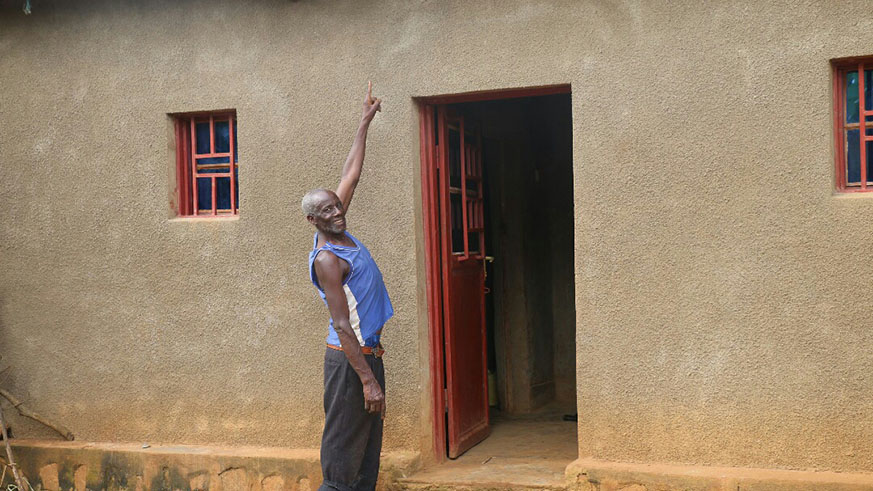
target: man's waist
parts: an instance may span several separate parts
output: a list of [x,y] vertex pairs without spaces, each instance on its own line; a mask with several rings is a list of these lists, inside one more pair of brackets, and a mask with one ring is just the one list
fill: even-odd
[[[377,346],[360,346],[361,350],[364,355],[375,355],[378,359],[382,357],[385,351],[380,342]],[[327,348],[339,351],[343,351],[343,348],[341,346],[327,343]]]

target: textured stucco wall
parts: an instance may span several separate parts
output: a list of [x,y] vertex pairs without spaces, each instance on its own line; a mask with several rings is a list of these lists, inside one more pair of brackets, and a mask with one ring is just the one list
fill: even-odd
[[[299,199],[308,188],[336,185],[360,115],[360,102],[370,78],[387,104],[370,131],[365,173],[349,216],[350,229],[368,245],[381,266],[398,314],[385,328],[389,392],[388,448],[418,447],[420,426],[418,364],[415,234],[412,179],[419,177],[408,88],[389,83],[397,61],[375,56],[394,24],[359,3],[336,4],[277,2],[113,2],[39,3],[30,17],[10,8],[0,15],[2,155],[2,265],[0,349],[13,370],[7,385],[33,408],[69,426],[80,439],[318,446],[322,421],[321,376],[327,312],[308,280],[306,260],[313,232],[300,213]],[[240,219],[216,222],[169,221],[168,177],[174,161],[169,112],[237,108],[239,125]]]
[[[580,455],[619,460],[873,470],[873,337],[865,300],[873,267],[867,256],[873,198],[833,195],[829,58],[872,53],[873,30],[867,2],[435,2],[274,1],[270,2],[40,2],[28,18],[12,7],[0,11],[0,201],[0,350],[14,367],[8,388],[85,439],[264,444],[317,446],[320,425],[320,359],[326,313],[306,279],[305,255],[312,235],[296,209],[299,195],[312,186],[334,184],[354,128],[362,83],[370,77],[386,103],[371,131],[366,171],[349,223],[379,259],[399,313],[384,332],[390,353],[387,447],[416,447],[427,438],[425,326],[418,203],[419,161],[414,96],[558,83],[573,84],[577,355]],[[167,220],[172,143],[167,112],[226,108],[239,111],[241,215],[237,221],[191,223]]]
[[873,54],[867,2],[730,2],[653,4],[605,4],[585,22],[601,35],[597,50],[576,58],[580,69],[574,78],[578,407],[580,411],[580,454],[607,459],[775,467],[873,470],[873,322],[866,313],[873,269],[869,256],[873,195],[853,198],[833,194],[831,75],[828,60],[836,57]]

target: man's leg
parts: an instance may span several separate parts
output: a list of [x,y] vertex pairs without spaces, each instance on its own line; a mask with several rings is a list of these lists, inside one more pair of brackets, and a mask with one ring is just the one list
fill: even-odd
[[353,485],[358,476],[365,454],[373,419],[364,409],[363,388],[359,377],[349,363],[343,352],[327,348],[324,365],[324,398],[325,420],[321,450],[321,462],[323,474],[323,482],[319,490],[353,491]]
[[[356,491],[374,491],[379,471],[382,442],[383,422],[380,415],[373,415],[367,444],[361,465],[359,477],[353,488]],[[385,389],[384,366],[381,358],[366,356],[367,360],[374,375],[385,393]]]

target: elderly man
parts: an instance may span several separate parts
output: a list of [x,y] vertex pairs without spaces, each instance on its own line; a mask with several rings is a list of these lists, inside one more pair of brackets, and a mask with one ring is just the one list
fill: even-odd
[[344,165],[341,180],[336,192],[320,188],[309,192],[302,199],[302,207],[307,219],[316,229],[313,249],[309,257],[310,277],[326,304],[330,314],[324,365],[324,398],[325,420],[321,450],[323,482],[319,490],[371,490],[375,488],[379,467],[385,406],[385,387],[380,336],[383,325],[394,313],[379,269],[365,246],[346,231],[346,214],[361,173],[363,162],[368,128],[376,113],[381,110],[381,100],[373,98],[369,85],[361,119],[352,147]]

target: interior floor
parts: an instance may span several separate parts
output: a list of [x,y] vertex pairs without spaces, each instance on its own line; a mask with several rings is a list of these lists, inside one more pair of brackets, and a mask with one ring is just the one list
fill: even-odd
[[485,485],[515,489],[525,488],[564,489],[564,470],[577,456],[577,423],[573,421],[562,421],[563,413],[550,406],[534,413],[521,416],[509,416],[497,414],[492,417],[492,431],[489,437],[456,459],[421,471],[402,481],[406,483],[436,486],[481,486]]

